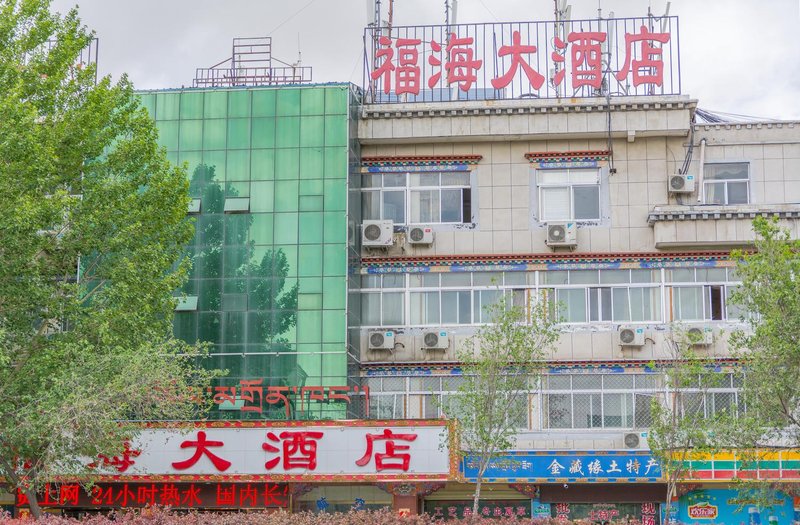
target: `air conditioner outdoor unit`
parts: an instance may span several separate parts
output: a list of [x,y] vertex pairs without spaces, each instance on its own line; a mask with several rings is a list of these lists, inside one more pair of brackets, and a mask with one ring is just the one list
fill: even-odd
[[413,226],[408,229],[408,235],[407,237],[409,244],[418,245],[431,245],[434,241],[434,234],[433,229],[429,226]]
[[573,247],[577,245],[577,225],[573,222],[565,222],[561,223],[547,223],[547,233],[546,244],[551,247],[562,246]]
[[618,338],[620,346],[640,347],[645,345],[645,329],[642,327],[633,327],[621,326],[618,331]]
[[386,247],[393,245],[393,221],[389,220],[365,220],[362,224],[362,245],[366,247]]
[[675,174],[670,176],[668,187],[669,192],[674,193],[691,193],[695,191],[695,180],[694,175],[688,174]]
[[687,332],[687,337],[690,344],[701,346],[707,346],[713,344],[714,341],[713,330],[710,328],[692,327]]
[[372,331],[368,333],[368,348],[372,350],[393,350],[395,345],[395,333],[390,330],[382,330],[380,331]]
[[647,438],[647,432],[631,432],[624,434],[623,438],[623,442],[626,449],[648,449]]
[[423,348],[428,349],[449,349],[449,336],[447,332],[443,330],[438,331],[433,331],[425,332],[423,338]]

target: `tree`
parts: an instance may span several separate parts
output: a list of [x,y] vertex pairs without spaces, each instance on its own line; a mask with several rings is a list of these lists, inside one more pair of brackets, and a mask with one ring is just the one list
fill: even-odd
[[747,409],[747,417],[740,420],[737,430],[740,448],[755,450],[760,446],[779,444],[792,448],[800,447],[800,336],[800,261],[800,241],[792,239],[789,231],[780,227],[777,220],[758,217],[752,223],[756,234],[755,252],[736,251],[731,255],[737,262],[736,270],[743,284],[733,293],[732,301],[748,313],[746,320],[750,329],[735,332],[731,338],[745,374],[743,393]]
[[531,384],[540,377],[547,356],[558,336],[553,315],[548,312],[547,304],[543,302],[530,305],[528,310],[520,306],[512,306],[502,300],[486,308],[490,323],[483,325],[457,355],[462,368],[463,378],[452,399],[445,408],[445,413],[459,422],[461,450],[477,463],[476,485],[473,504],[473,515],[477,515],[483,477],[493,458],[512,447],[514,436],[518,429],[518,417],[526,415]]
[[26,493],[34,516],[40,515],[36,492],[62,475],[85,475],[92,457],[118,455],[140,427],[132,421],[155,419],[187,419],[197,413],[197,394],[208,376],[195,368],[196,350],[172,337],[173,295],[188,271],[182,248],[192,238],[192,226],[187,218],[188,188],[185,171],[170,164],[156,142],[157,131],[125,76],[115,83],[106,77],[97,82],[93,65],[77,64],[78,57],[92,39],[73,10],[63,16],[49,13],[49,0],[0,0],[0,273],[0,472],[10,487]]
[[658,366],[654,363],[650,366],[662,373],[665,390],[664,398],[654,397],[651,404],[651,421],[648,437],[648,443],[651,451],[659,463],[667,485],[665,516],[669,521],[672,501],[677,494],[677,486],[691,474],[689,466],[692,458],[716,451],[718,430],[725,427],[735,416],[731,413],[737,409],[732,402],[725,409],[709,403],[708,390],[719,386],[727,376],[720,369],[712,356],[701,356],[692,349],[700,335],[675,326],[665,341],[667,359],[665,364]]

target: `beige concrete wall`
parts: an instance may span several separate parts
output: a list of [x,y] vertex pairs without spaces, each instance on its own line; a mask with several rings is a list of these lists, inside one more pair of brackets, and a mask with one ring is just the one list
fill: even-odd
[[[705,139],[705,160],[750,161],[751,201],[747,215],[722,213],[718,218],[679,217],[684,211],[709,209],[698,205],[695,194],[680,197],[667,192],[668,177],[676,173],[686,158],[693,102],[684,97],[663,97],[644,104],[639,101],[617,101],[611,108],[613,160],[600,162],[607,174],[609,219],[598,225],[579,225],[576,253],[619,253],[731,248],[751,242],[750,220],[758,213],[780,213],[786,226],[800,236],[800,124],[696,125],[692,138],[695,145],[689,173],[700,174],[700,140]],[[523,101],[472,102],[455,109],[446,104],[368,106],[358,126],[363,156],[482,155],[476,167],[477,221],[476,228],[435,227],[436,240],[432,246],[410,246],[400,234],[397,245],[386,252],[363,250],[362,255],[419,256],[553,253],[545,243],[545,225],[532,220],[535,167],[523,156],[529,152],[571,152],[608,149],[607,109],[602,99],[587,102]],[[666,325],[648,327],[648,342],[639,349],[623,349],[616,340],[617,326],[607,325],[565,329],[551,358],[557,361],[607,360],[626,359],[647,360],[665,357]],[[421,349],[422,329],[397,334],[398,346],[394,351],[366,351],[366,331],[362,338],[362,360],[366,363],[435,362],[454,361],[456,351],[472,333],[470,328],[451,329],[451,346],[447,351]],[[717,325],[715,344],[700,350],[708,353],[727,354],[726,332],[733,325]],[[666,210],[675,212],[674,216],[655,213]]]

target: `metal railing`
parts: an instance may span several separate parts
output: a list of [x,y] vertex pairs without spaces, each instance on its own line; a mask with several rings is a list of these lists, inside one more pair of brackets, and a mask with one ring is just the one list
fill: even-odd
[[364,66],[363,85],[366,103],[440,102],[501,99],[602,97],[681,94],[678,17],[640,17],[635,18],[574,20],[562,22],[525,22],[367,28],[364,35]]

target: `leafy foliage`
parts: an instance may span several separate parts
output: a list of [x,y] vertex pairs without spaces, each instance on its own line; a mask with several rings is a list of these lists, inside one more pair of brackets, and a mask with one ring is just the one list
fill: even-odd
[[731,256],[738,261],[736,270],[743,283],[731,299],[751,315],[747,318],[750,330],[733,333],[732,341],[742,362],[745,375],[744,397],[747,407],[747,418],[743,418],[736,429],[740,448],[754,448],[767,444],[800,447],[800,337],[800,269],[800,241],[792,240],[790,232],[780,227],[777,220],[760,217],[754,220],[753,226],[756,233],[755,252],[734,252]]
[[459,386],[453,401],[445,412],[459,422],[461,449],[478,462],[476,488],[472,512],[477,514],[482,478],[492,458],[512,447],[514,436],[518,429],[517,419],[526,416],[528,396],[532,384],[541,374],[545,358],[558,336],[552,316],[548,314],[546,302],[538,302],[529,306],[529,310],[501,302],[487,307],[490,323],[482,326],[458,356],[463,372],[463,381]]
[[92,39],[73,10],[63,16],[50,13],[49,0],[0,0],[0,239],[0,444],[0,474],[34,498],[34,488],[59,474],[83,472],[87,458],[120,453],[123,440],[138,428],[120,421],[147,419],[184,419],[195,414],[198,389],[207,378],[193,366],[196,351],[172,337],[173,292],[185,278],[188,263],[181,256],[194,231],[187,218],[188,188],[185,171],[170,164],[156,142],[157,131],[126,78],[114,83],[108,77],[96,82],[94,67],[77,64],[77,57]]
[[691,474],[688,465],[690,460],[715,451],[719,444],[718,439],[719,430],[726,427],[735,418],[734,414],[724,410],[714,411],[706,410],[709,389],[718,387],[727,374],[723,374],[712,356],[699,355],[692,349],[700,335],[683,330],[680,326],[675,326],[666,341],[668,362],[657,369],[662,373],[666,389],[666,398],[653,398],[651,405],[651,423],[648,436],[648,443],[652,453],[661,466],[663,474],[667,482],[666,511],[668,516],[677,485]]
[[[55,516],[48,516],[43,521],[49,525],[114,525],[118,524],[137,525],[294,525],[430,525],[443,522],[425,514],[412,516],[401,516],[389,510],[369,511],[356,511],[345,513],[321,513],[317,514],[306,512],[296,513],[278,512],[218,513],[179,513],[157,507],[138,511],[121,512],[110,517],[102,516],[87,517],[81,520]],[[591,520],[567,520],[552,518],[519,519],[515,518],[481,518],[453,519],[446,522],[455,525],[469,524],[476,525],[592,525]],[[18,519],[4,518],[0,515],[0,525],[22,525],[28,522]],[[608,525],[625,525],[625,520],[608,522]]]

